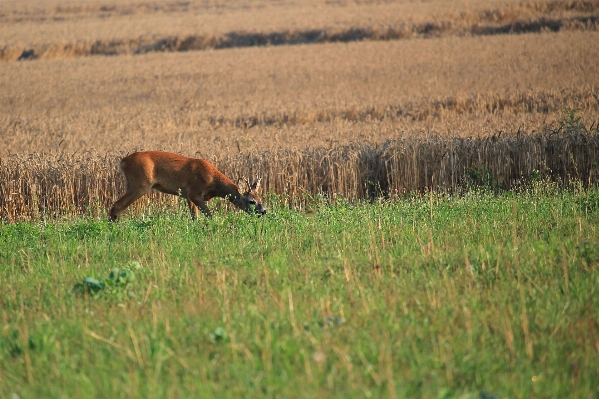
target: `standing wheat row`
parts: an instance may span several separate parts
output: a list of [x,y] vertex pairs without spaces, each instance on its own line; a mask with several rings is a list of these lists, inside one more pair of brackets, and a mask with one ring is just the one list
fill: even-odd
[[[386,195],[397,190],[402,192],[432,189],[458,193],[477,185],[496,190],[509,190],[532,179],[543,177],[566,186],[575,182],[587,186],[598,183],[599,147],[599,131],[595,129],[562,129],[531,134],[519,133],[481,138],[401,137],[378,144],[355,143],[331,148],[284,149],[268,152],[248,152],[218,159],[210,159],[221,171],[232,178],[257,175],[262,176],[264,191],[278,194],[292,203],[300,203],[310,197],[319,194],[342,197],[352,200]],[[14,156],[0,159],[0,219],[9,222],[38,219],[42,214],[47,217],[82,214],[94,211],[101,214],[124,190],[124,178],[115,166],[120,156],[95,153],[79,154],[34,154],[26,156]],[[147,201],[139,200],[136,209],[145,209]]]

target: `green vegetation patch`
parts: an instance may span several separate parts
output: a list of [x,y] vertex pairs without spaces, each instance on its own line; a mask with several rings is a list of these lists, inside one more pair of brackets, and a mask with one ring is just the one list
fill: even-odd
[[0,397],[195,397],[397,397],[458,398],[594,397],[597,393],[599,346],[599,210],[596,191],[572,192],[543,189],[517,195],[472,193],[457,199],[433,194],[359,204],[314,200],[309,209],[290,209],[270,203],[268,215],[259,218],[236,212],[219,211],[212,219],[189,220],[187,210],[137,218],[130,216],[115,224],[91,219],[46,223],[0,225]]

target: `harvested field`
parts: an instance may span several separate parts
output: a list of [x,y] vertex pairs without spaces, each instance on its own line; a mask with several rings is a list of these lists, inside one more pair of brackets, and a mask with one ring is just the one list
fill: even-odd
[[304,1],[251,2],[246,0],[230,2],[117,2],[110,0],[93,2],[42,1],[7,2],[1,18],[0,37],[4,38],[0,58],[7,60],[16,59],[28,50],[27,57],[55,58],[92,55],[142,54],[147,52],[182,51],[288,44],[305,44],[370,40],[392,40],[424,37],[487,35],[569,30],[596,31],[599,25],[599,1],[486,1],[478,0],[410,2],[400,1],[366,2],[344,1]]

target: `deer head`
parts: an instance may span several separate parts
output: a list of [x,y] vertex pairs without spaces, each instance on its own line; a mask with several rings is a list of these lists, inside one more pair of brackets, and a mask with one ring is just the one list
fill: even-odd
[[248,213],[257,213],[263,215],[267,213],[263,207],[261,198],[258,192],[260,189],[261,178],[258,178],[254,183],[250,184],[249,180],[245,179],[238,179],[239,190],[241,197],[237,206],[242,209]]

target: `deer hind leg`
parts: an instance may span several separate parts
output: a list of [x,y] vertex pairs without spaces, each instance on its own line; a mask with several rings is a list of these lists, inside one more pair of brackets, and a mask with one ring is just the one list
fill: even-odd
[[127,192],[120,198],[116,201],[110,210],[109,215],[109,221],[116,221],[119,215],[136,200],[151,190],[151,185],[150,185],[133,188],[128,187]]

